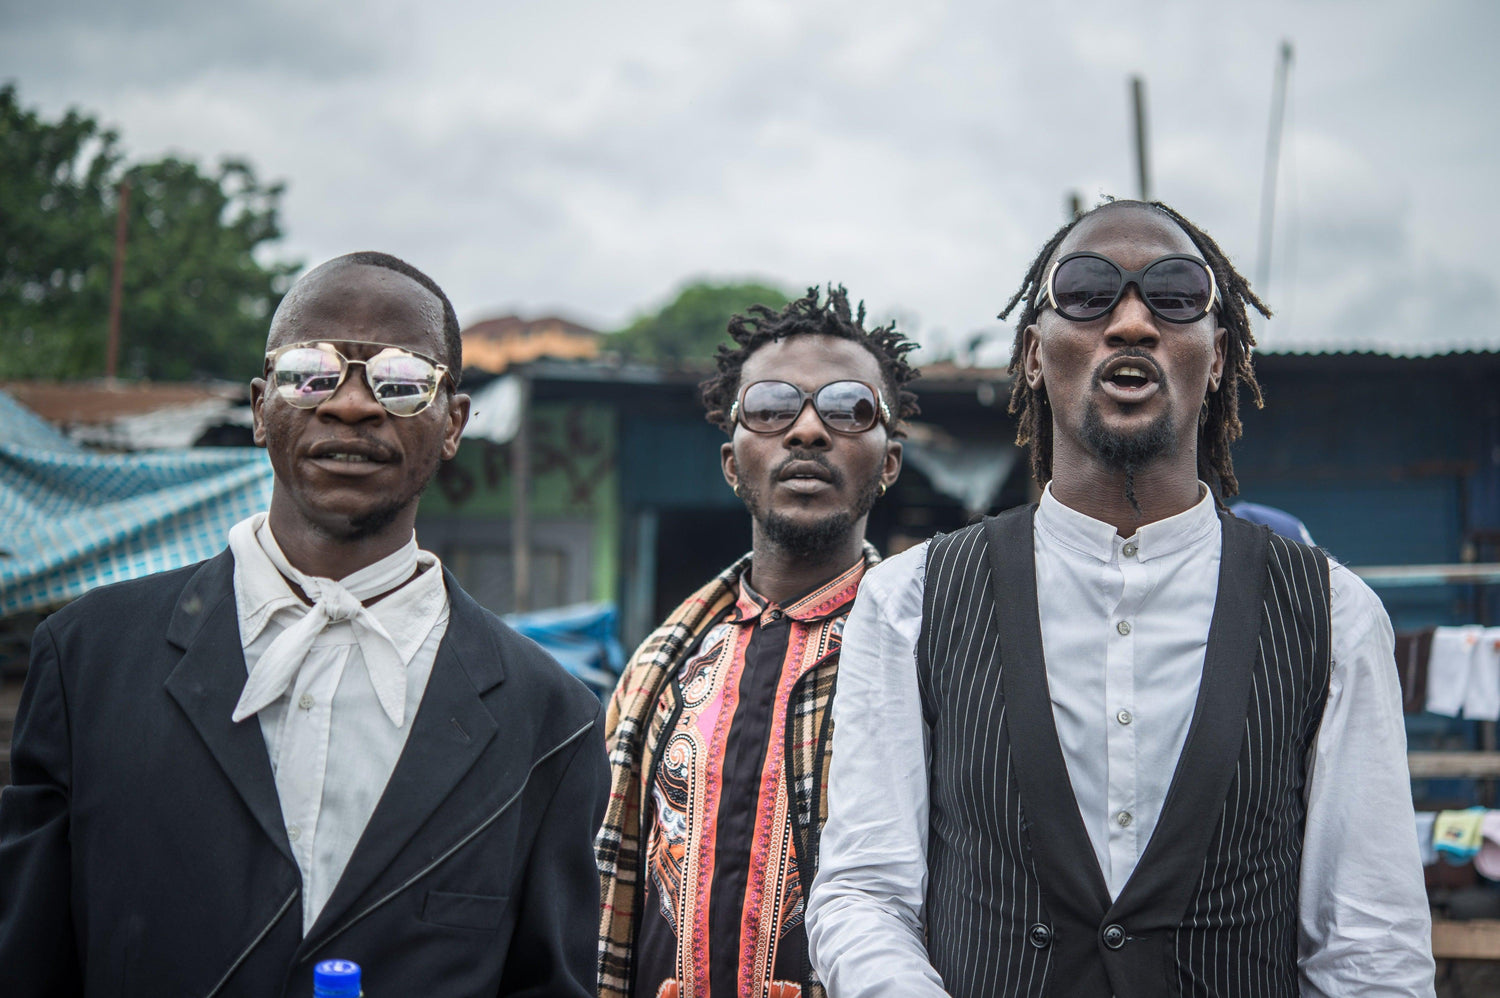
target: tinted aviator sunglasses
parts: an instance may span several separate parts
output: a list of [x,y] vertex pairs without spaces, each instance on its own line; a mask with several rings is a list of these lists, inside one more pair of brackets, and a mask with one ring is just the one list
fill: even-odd
[[365,382],[376,401],[392,416],[408,417],[417,415],[431,404],[443,379],[453,380],[447,367],[426,356],[402,348],[376,343],[357,344],[384,348],[364,361],[347,358],[330,342],[309,342],[288,344],[266,354],[269,383],[281,399],[298,408],[312,409],[333,397],[348,376],[350,367],[361,366]]
[[1214,308],[1218,301],[1217,286],[1211,270],[1203,261],[1189,255],[1171,254],[1157,258],[1140,270],[1127,271],[1108,258],[1092,252],[1078,252],[1062,257],[1052,266],[1037,304],[1038,310],[1050,305],[1061,317],[1077,322],[1092,321],[1110,312],[1122,297],[1127,286],[1134,284],[1149,310],[1156,316],[1168,322],[1182,324],[1197,321]]
[[871,429],[877,422],[889,425],[891,417],[889,409],[877,390],[863,382],[851,380],[833,381],[809,393],[785,381],[765,380],[746,385],[729,411],[730,423],[737,422],[751,432],[766,434],[783,432],[797,420],[808,400],[812,401],[815,412],[829,429],[840,433],[855,434]]

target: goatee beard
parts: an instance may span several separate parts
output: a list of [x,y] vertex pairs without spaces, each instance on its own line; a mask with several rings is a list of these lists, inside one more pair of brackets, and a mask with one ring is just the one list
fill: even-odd
[[[1154,460],[1171,452],[1173,447],[1172,428],[1172,409],[1170,399],[1160,415],[1144,428],[1128,433],[1112,430],[1104,425],[1097,402],[1092,397],[1086,402],[1081,432],[1082,444],[1107,467],[1124,474],[1124,496],[1137,515],[1143,513],[1134,491],[1134,480],[1137,471]],[[1164,395],[1166,390],[1164,385],[1158,390]]]

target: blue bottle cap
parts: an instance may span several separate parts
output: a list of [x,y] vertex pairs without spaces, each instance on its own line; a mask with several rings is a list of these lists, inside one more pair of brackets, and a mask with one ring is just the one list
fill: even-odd
[[361,970],[359,965],[350,961],[335,959],[319,962],[314,969],[314,995],[318,998],[356,998],[361,994]]

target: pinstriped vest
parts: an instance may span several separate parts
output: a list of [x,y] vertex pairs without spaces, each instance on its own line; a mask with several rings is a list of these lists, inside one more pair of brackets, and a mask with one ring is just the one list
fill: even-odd
[[1130,880],[1112,903],[1071,789],[1053,720],[1043,659],[1035,580],[1032,505],[933,540],[928,553],[918,668],[923,711],[930,729],[930,820],[926,909],[929,957],[954,998],[1006,996],[1289,998],[1297,997],[1297,918],[1307,756],[1320,723],[1330,675],[1328,562],[1320,552],[1225,515],[1220,576],[1197,704],[1158,824]]

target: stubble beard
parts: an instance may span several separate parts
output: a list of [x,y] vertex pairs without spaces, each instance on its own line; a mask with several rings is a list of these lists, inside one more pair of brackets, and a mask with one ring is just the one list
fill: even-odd
[[[759,525],[765,540],[796,558],[809,559],[833,552],[846,541],[850,532],[858,522],[868,514],[881,493],[880,489],[882,470],[878,468],[870,479],[863,483],[850,508],[832,513],[813,521],[800,520],[781,513],[765,511],[760,491],[746,485],[742,489],[744,503],[753,520]],[[837,472],[830,468],[836,487],[842,484]]]

